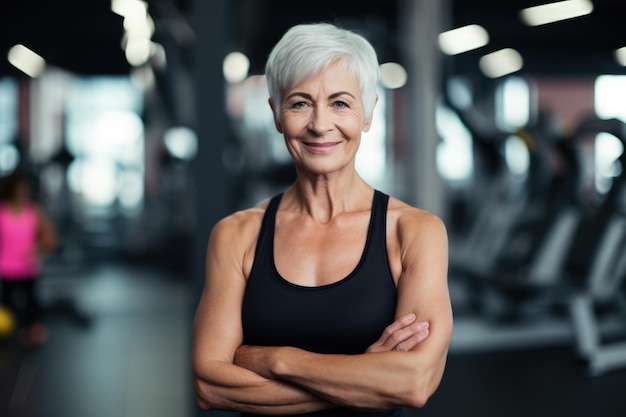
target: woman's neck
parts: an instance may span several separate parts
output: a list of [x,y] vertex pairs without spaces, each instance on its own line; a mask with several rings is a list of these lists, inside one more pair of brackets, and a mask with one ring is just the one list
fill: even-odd
[[28,202],[20,199],[15,199],[17,200],[10,200],[6,202],[7,205],[11,212],[21,212],[27,206]]
[[351,178],[324,178],[320,176],[314,178],[308,177],[304,178],[299,177],[291,188],[285,192],[283,208],[290,211],[297,211],[307,214],[320,223],[326,223],[343,213],[361,210],[370,208],[373,194],[373,189],[359,177],[356,171]]

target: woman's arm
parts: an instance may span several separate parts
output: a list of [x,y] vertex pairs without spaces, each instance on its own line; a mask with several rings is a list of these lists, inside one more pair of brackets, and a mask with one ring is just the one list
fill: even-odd
[[58,245],[58,239],[56,229],[53,224],[44,211],[37,207],[37,214],[38,218],[37,223],[37,254],[41,255],[49,253],[55,250]]
[[218,223],[211,234],[207,251],[205,284],[194,322],[193,349],[193,379],[198,405],[204,409],[217,409],[275,415],[301,413],[328,408],[332,405],[302,389],[282,381],[268,379],[232,363],[235,352],[242,342],[241,306],[246,283],[245,272],[246,262],[251,262],[262,213],[250,211],[236,214]]
[[391,251],[390,256],[396,256],[401,272],[398,282],[398,304],[396,317],[402,317],[412,312],[419,321],[427,321],[429,325],[427,338],[407,352],[394,350],[356,355],[321,355],[290,347],[255,348],[251,347],[242,348],[236,358],[236,362],[267,378],[286,381],[303,388],[328,401],[341,406],[363,409],[379,409],[399,406],[422,407],[438,386],[443,373],[452,332],[452,313],[447,284],[447,235],[443,223],[436,217],[414,209],[405,210],[398,216],[395,233],[399,243],[396,251]]

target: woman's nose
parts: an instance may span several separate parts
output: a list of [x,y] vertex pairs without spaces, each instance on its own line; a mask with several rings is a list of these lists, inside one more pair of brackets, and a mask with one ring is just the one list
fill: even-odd
[[309,125],[309,129],[314,132],[318,135],[322,135],[331,130],[333,125],[332,121],[332,117],[331,113],[328,108],[324,106],[319,106],[321,107],[316,107],[312,113],[311,118]]

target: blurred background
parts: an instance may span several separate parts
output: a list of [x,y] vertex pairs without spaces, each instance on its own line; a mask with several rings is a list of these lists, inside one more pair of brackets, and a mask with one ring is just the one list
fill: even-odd
[[3,0],[0,6],[0,177],[21,169],[32,175],[36,200],[53,221],[59,233],[60,247],[45,258],[38,290],[49,335],[48,344],[35,349],[21,349],[8,322],[0,320],[0,414],[9,416],[120,417],[201,416],[194,402],[190,376],[191,321],[202,286],[206,243],[213,224],[227,213],[256,204],[287,186],[295,176],[280,135],[274,130],[263,73],[266,56],[287,28],[301,22],[329,21],[364,34],[378,51],[382,74],[374,124],[358,151],[357,170],[372,186],[443,217],[450,235],[450,288],[455,314],[455,329],[446,372],[439,390],[423,410],[408,410],[408,416],[585,415],[622,416],[626,408],[626,304],[624,300],[626,222],[623,189],[626,130],[626,2],[619,0],[566,0],[547,5],[538,0],[384,0],[293,2],[278,0],[57,0]]

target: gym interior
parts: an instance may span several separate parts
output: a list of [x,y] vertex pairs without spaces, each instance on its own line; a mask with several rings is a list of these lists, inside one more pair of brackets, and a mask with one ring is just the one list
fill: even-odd
[[227,412],[203,412],[196,406],[191,381],[191,322],[202,286],[206,245],[212,225],[230,212],[255,205],[289,185],[295,174],[281,136],[275,131],[262,70],[270,49],[289,25],[324,20],[361,32],[374,44],[380,59],[382,79],[372,128],[364,137],[357,159],[357,170],[372,186],[443,218],[449,233],[449,283],[454,313],[454,332],[443,383],[423,409],[406,411],[408,416],[623,416],[626,404],[623,388],[626,383],[626,201],[624,172],[626,137],[626,2],[619,0],[508,0],[410,0],[295,3],[282,0],[61,0],[54,2],[25,0],[0,4],[0,177],[24,167],[33,175],[35,198],[57,228],[60,245],[44,259],[38,290],[49,335],[45,345],[28,349],[19,345],[11,316],[0,315],[0,415],[43,417],[153,417],[230,416]]

